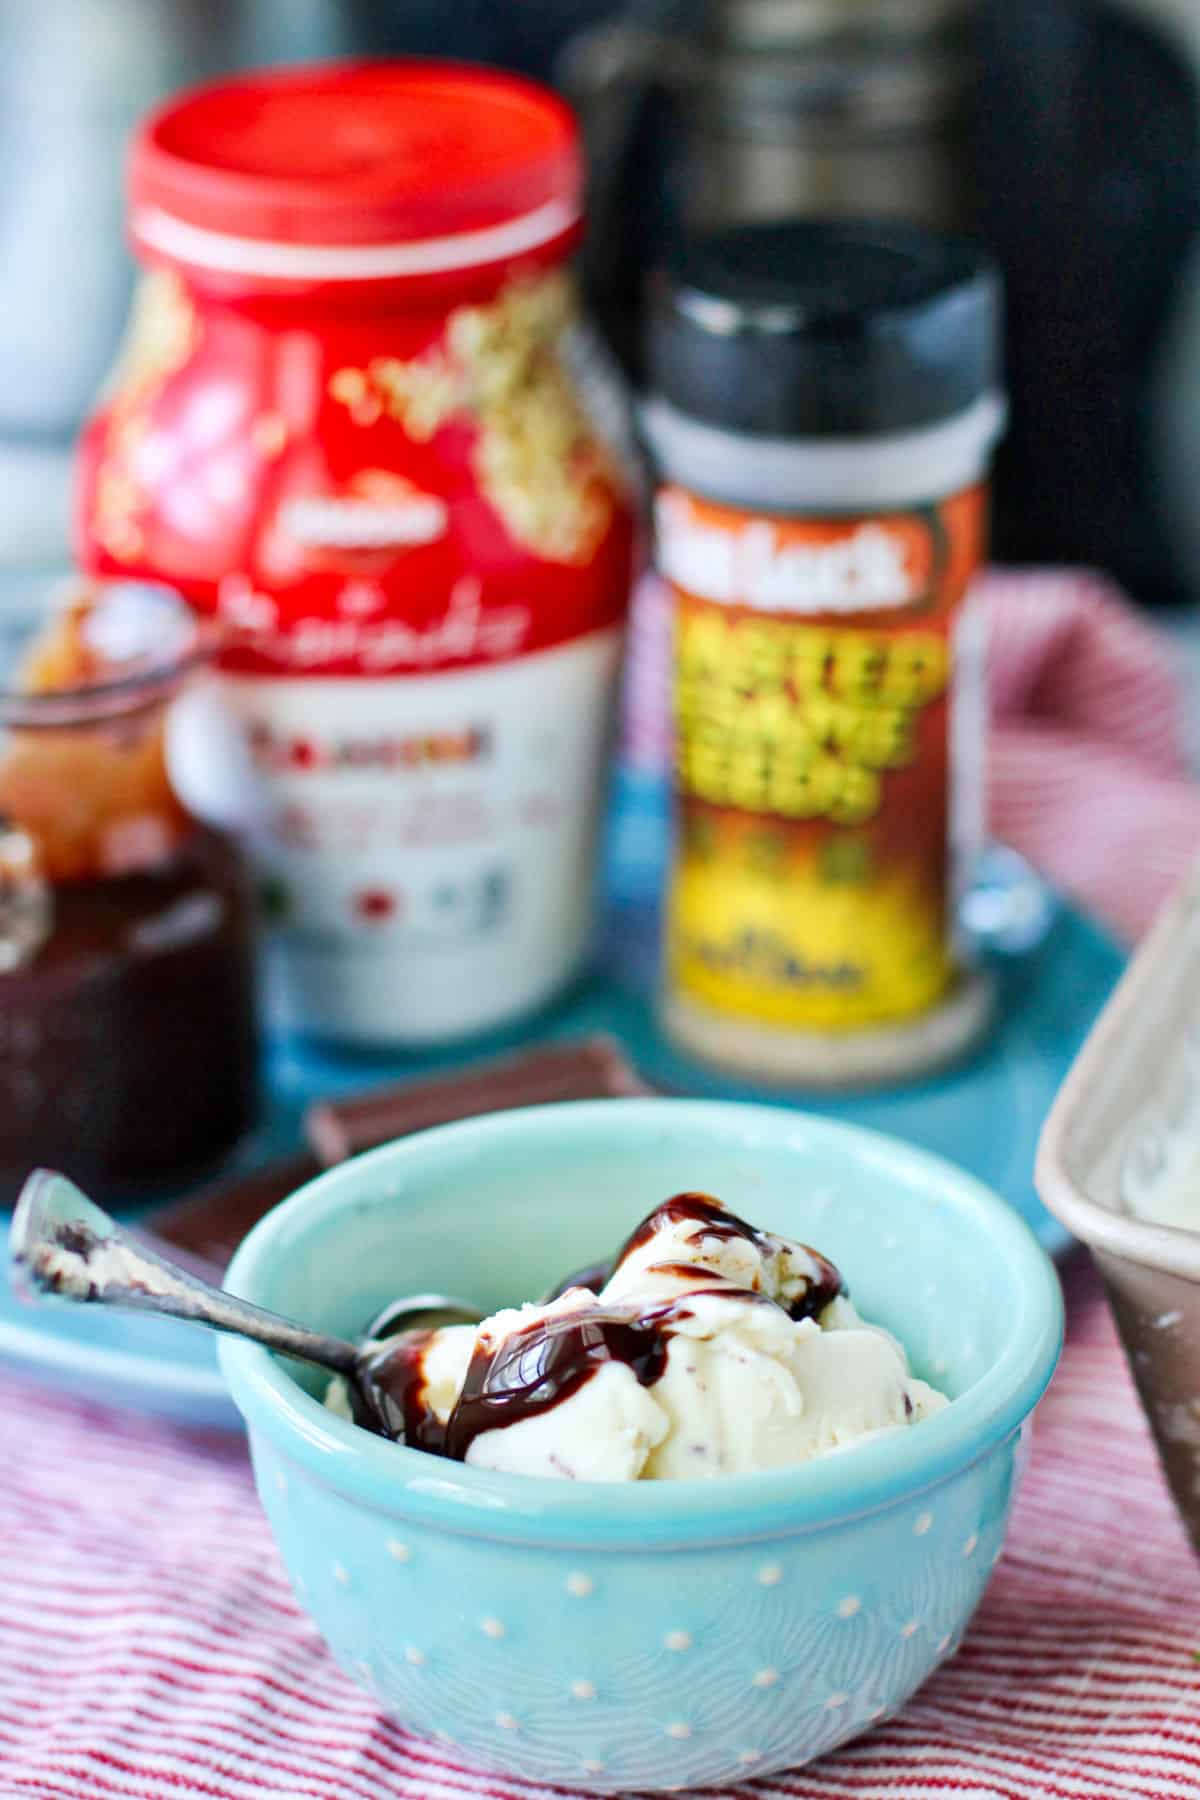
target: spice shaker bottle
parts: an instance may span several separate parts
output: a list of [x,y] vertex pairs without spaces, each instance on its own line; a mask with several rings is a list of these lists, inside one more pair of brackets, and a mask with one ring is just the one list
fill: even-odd
[[624,481],[590,414],[572,364],[578,336],[567,260],[581,232],[582,165],[573,115],[551,92],[507,74],[451,64],[400,60],[292,69],[191,91],[149,118],[131,157],[131,238],[148,272],[125,357],[82,442],[76,537],[86,567],[168,579],[226,631],[221,684],[254,774],[219,816],[238,816],[255,852],[269,915],[275,1023],[324,1038],[375,1045],[430,1045],[498,1027],[546,1002],[576,973],[589,941],[596,831],[634,532]]
[[981,835],[982,675],[967,592],[985,546],[988,460],[1005,411],[998,385],[999,282],[975,248],[903,226],[816,222],[749,225],[691,237],[656,292],[648,332],[652,386],[644,423],[658,465],[657,556],[674,608],[675,844],[668,899],[663,1003],[665,1026],[682,1047],[709,1061],[766,1079],[824,1086],[893,1079],[941,1064],[969,1043],[987,1018],[988,988],[956,943],[956,896]]

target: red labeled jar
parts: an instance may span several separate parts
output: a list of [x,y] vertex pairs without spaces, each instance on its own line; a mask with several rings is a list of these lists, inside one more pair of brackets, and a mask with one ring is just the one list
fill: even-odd
[[90,571],[168,580],[225,628],[221,686],[246,748],[245,775],[220,806],[253,840],[273,925],[278,1022],[321,1036],[366,1043],[427,1044],[495,1027],[547,1001],[575,972],[588,944],[595,838],[611,703],[631,570],[633,519],[623,480],[575,381],[579,340],[567,260],[581,229],[582,163],[573,115],[549,91],[508,75],[448,64],[402,61],[295,69],[197,90],[166,105],[138,133],[131,160],[131,236],[147,271],[120,366],[81,443],[76,542]]

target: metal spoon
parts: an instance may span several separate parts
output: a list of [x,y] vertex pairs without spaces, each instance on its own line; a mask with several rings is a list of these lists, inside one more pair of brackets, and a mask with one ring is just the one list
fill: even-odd
[[439,1294],[419,1294],[392,1302],[377,1317],[361,1344],[312,1330],[224,1292],[146,1248],[61,1174],[41,1169],[32,1174],[22,1190],[10,1228],[13,1286],[25,1297],[48,1296],[155,1312],[254,1340],[272,1349],[345,1376],[366,1417],[359,1419],[392,1437],[400,1435],[395,1407],[376,1375],[395,1354],[398,1333],[449,1323],[478,1323],[484,1314],[469,1303]]

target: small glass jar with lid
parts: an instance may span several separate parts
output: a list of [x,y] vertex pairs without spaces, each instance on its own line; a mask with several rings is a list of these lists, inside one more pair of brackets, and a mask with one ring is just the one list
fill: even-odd
[[253,1120],[256,1082],[252,901],[239,851],[228,838],[193,819],[176,792],[169,768],[167,721],[171,703],[206,650],[202,630],[169,590],[120,585],[70,591],[46,624],[10,626],[0,639],[0,1185],[9,1199],[33,1165],[59,1166],[101,1196],[117,1198],[172,1183],[211,1164],[240,1138]]

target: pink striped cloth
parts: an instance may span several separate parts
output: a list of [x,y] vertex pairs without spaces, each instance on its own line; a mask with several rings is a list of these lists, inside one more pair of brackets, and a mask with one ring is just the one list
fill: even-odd
[[[1101,917],[1128,941],[1139,937],[1200,846],[1200,790],[1189,773],[1183,733],[1181,700],[1168,641],[1102,578],[1085,571],[996,571],[986,574],[978,590],[988,618],[992,723],[989,753],[989,824],[994,835],[1021,852],[1058,887]],[[664,588],[652,575],[641,584],[633,612],[624,709],[623,752],[633,768],[665,774],[671,758],[667,701],[671,618]]]
[[[573,1800],[566,1792],[477,1774],[385,1721],[336,1668],[292,1598],[255,1497],[244,1449],[238,1440],[196,1436],[132,1415],[103,1413],[0,1377],[0,1796],[57,1800]],[[895,1721],[805,1772],[724,1791],[722,1800],[1189,1800],[1200,1793],[1200,1572],[1171,1508],[1104,1304],[1089,1269],[1078,1266],[1069,1279],[1070,1336],[1062,1367],[1042,1408],[1008,1546],[963,1648]]]
[[[293,1600],[257,1504],[243,1446],[235,1439],[196,1436],[134,1415],[100,1412],[0,1375],[0,1800],[575,1800],[568,1792],[477,1774],[387,1722],[337,1670]],[[962,1650],[897,1719],[808,1771],[726,1791],[722,1800],[1196,1800],[1200,1792],[1200,1573],[1174,1513],[1095,1278],[1079,1265],[1068,1279],[1069,1333],[1063,1364],[1043,1407],[1008,1546]],[[1200,804],[1186,782],[1172,678],[1157,636],[1087,576],[995,576],[986,583],[994,633],[992,806],[995,829],[1128,933],[1136,933],[1200,836]],[[663,766],[663,609],[644,595],[636,618],[626,749],[643,768]]]

